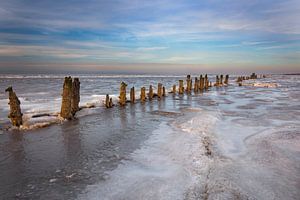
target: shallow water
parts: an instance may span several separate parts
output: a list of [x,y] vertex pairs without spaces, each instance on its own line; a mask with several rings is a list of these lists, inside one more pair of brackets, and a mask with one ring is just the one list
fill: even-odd
[[[300,123],[300,76],[274,76],[256,81],[278,83],[278,88],[264,88],[248,86],[238,87],[232,80],[228,87],[212,88],[209,92],[182,97],[169,95],[161,101],[154,100],[143,104],[138,103],[121,108],[105,109],[102,104],[103,97],[107,93],[114,95],[116,102],[120,80],[128,83],[128,88],[134,85],[136,89],[151,84],[155,86],[160,80],[168,89],[180,79],[185,77],[171,76],[115,76],[80,75],[81,87],[81,104],[94,103],[97,107],[80,111],[76,120],[40,129],[24,131],[3,131],[0,135],[0,196],[4,199],[170,199],[297,199],[300,195],[298,188],[300,187]],[[0,77],[0,88],[3,92],[7,86],[12,85],[20,98],[23,113],[28,116],[34,113],[59,112],[60,99],[63,76],[53,75],[26,76],[20,75]],[[4,127],[8,122],[7,115],[8,107],[5,93],[0,94],[0,124]]]

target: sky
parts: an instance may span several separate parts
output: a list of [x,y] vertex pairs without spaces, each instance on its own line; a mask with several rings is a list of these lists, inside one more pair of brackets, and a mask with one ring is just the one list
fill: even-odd
[[64,72],[73,71],[95,71],[101,73],[166,73],[170,74],[211,72],[230,73],[236,72],[291,73],[300,73],[300,0],[294,0],[128,0],[62,0],[58,1],[50,0],[0,0],[0,72],[33,72],[60,71]]

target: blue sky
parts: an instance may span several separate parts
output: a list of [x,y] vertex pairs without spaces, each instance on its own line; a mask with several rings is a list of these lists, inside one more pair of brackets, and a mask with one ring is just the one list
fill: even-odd
[[80,0],[57,1],[49,0],[2,0],[0,4],[0,71],[47,71],[60,70],[64,71],[81,70],[99,70],[99,72],[173,73],[189,72],[246,72],[250,71],[273,72],[300,72],[300,0],[274,0],[270,1],[248,0],[208,0],[204,1],[196,0],[122,0],[92,0],[88,1]]

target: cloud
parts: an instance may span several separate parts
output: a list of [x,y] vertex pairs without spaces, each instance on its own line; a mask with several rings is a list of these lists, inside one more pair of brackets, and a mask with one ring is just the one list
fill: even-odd
[[276,41],[244,41],[240,44],[248,46],[255,46],[260,45],[271,44],[275,42]]
[[140,51],[152,51],[163,50],[168,49],[168,47],[140,47],[135,50]]
[[38,46],[30,45],[0,45],[0,57],[12,58],[13,59],[16,57],[30,57],[34,58],[38,60],[42,58],[50,61],[54,58],[58,60],[62,59],[63,60],[81,59],[90,60],[95,60],[115,62],[121,61],[125,62],[132,61],[139,61],[141,60],[146,61],[150,59],[154,59],[155,55],[133,51],[118,49],[87,49],[67,47]]

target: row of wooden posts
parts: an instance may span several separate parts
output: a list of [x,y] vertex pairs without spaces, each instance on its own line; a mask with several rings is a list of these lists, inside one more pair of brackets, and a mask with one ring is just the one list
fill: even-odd
[[235,82],[239,82],[237,83],[244,81],[242,80],[256,79],[258,78],[257,74],[253,73],[249,76],[241,76],[237,77],[237,81]]
[[239,86],[242,86],[242,81],[247,80],[255,79],[260,78],[266,78],[266,75],[262,75],[258,76],[257,74],[253,73],[249,76],[241,76],[237,77],[236,83],[237,82]]
[[[75,116],[76,112],[80,110],[79,104],[80,100],[80,85],[79,78],[73,78],[69,76],[70,77],[65,77],[63,86],[62,97],[62,102],[61,106],[60,117],[70,120]],[[184,88],[184,80],[179,80],[178,89],[178,92],[175,84],[173,85],[172,90],[168,93],[183,95],[184,93],[191,94],[193,89],[195,93],[206,91],[214,85],[210,82],[207,75],[198,77],[195,77],[194,86],[191,76],[187,74],[186,84],[186,88]],[[20,106],[21,103],[12,88],[13,87],[6,88],[6,92],[9,92],[9,98],[10,112],[9,117],[13,126],[20,127],[23,123],[22,117],[23,115]],[[141,88],[140,98],[140,102],[145,102],[147,98],[150,102],[153,98],[157,97],[158,100],[166,96],[166,88],[161,84],[163,83],[158,83],[157,88],[157,93],[154,93],[152,85],[149,86],[149,90],[146,96],[146,88],[144,87]],[[127,101],[126,94],[126,90],[127,84],[122,81],[120,85],[119,106],[125,106],[127,102],[135,103],[135,89],[133,86],[130,90],[130,101]],[[223,76],[224,75],[217,76],[214,86],[218,87],[220,86],[227,85],[229,81],[229,75]],[[106,108],[110,108],[114,106],[113,102],[108,93],[106,96],[105,103]],[[42,114],[41,116],[46,116]]]

